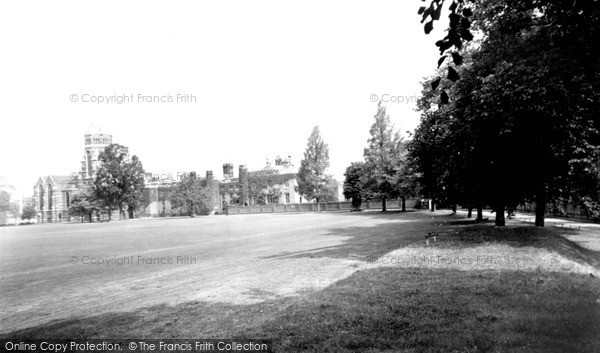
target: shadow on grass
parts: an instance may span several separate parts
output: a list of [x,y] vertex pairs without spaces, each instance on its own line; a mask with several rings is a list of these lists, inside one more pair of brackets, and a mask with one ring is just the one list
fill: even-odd
[[365,223],[370,223],[373,219],[384,222],[372,226],[339,228],[331,229],[325,236],[339,236],[348,237],[339,245],[315,248],[299,252],[286,252],[268,257],[270,258],[307,257],[325,257],[340,258],[364,261],[380,257],[394,250],[410,246],[425,246],[425,235],[437,232],[443,233],[432,245],[438,247],[474,247],[482,245],[506,244],[512,247],[534,247],[557,252],[570,259],[600,267],[600,252],[589,250],[572,241],[565,238],[565,236],[577,234],[576,230],[564,228],[549,227],[543,228],[536,227],[532,224],[510,224],[506,227],[495,227],[493,221],[476,222],[448,212],[439,212],[431,213],[427,211],[413,212],[371,212],[353,213],[356,217],[365,217]]
[[588,264],[596,267],[600,266],[600,252],[591,250],[583,247],[575,242],[565,238],[565,236],[574,235],[579,231],[563,228],[542,228],[531,225],[525,225],[521,224],[504,227],[495,227],[489,224],[477,224],[460,227],[451,227],[455,232],[443,236],[439,236],[434,246],[444,248],[458,248],[473,247],[487,245],[504,244],[515,248],[526,247],[533,247],[559,253],[569,259]]
[[548,227],[537,227],[533,224],[516,221],[509,222],[506,227],[494,227],[494,219],[488,219],[478,222],[473,219],[443,211],[432,213],[423,211],[396,215],[392,214],[387,215],[381,214],[375,216],[401,220],[417,221],[414,223],[406,223],[386,224],[369,228],[341,229],[333,230],[332,234],[353,236],[346,243],[334,249],[330,249],[313,254],[310,256],[321,256],[342,257],[346,254],[361,253],[367,256],[354,256],[360,259],[378,257],[390,251],[407,246],[421,246],[424,235],[434,232],[447,233],[438,237],[435,246],[442,247],[471,247],[488,244],[504,244],[514,247],[534,247],[559,253],[569,259],[595,266],[600,268],[600,251],[590,250],[567,238],[588,230],[577,230],[570,228]]
[[353,212],[352,216],[365,218],[365,225],[375,221],[376,225],[370,225],[362,227],[331,228],[324,236],[340,236],[347,237],[342,244],[325,247],[315,248],[299,252],[285,252],[264,258],[312,257],[310,258],[320,257],[343,258],[357,260],[365,260],[379,257],[393,250],[407,246],[417,241],[423,240],[428,231],[435,229],[435,224],[446,215],[432,214],[425,212],[402,212],[398,211],[384,212],[367,211],[363,212]]
[[318,351],[331,352],[370,351],[445,352],[509,352],[517,350],[532,352],[586,352],[598,350],[600,338],[597,334],[600,312],[598,279],[578,275],[538,272],[502,271],[470,271],[388,268],[360,271],[318,292],[251,305],[234,305],[191,302],[176,306],[161,305],[126,313],[116,313],[62,321],[14,332],[0,337],[22,340],[38,338],[83,338],[90,339],[157,338],[162,339],[191,338],[273,339],[275,352]]

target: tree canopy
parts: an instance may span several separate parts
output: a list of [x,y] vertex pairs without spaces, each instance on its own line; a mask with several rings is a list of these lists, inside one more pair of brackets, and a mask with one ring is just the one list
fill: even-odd
[[101,163],[94,180],[93,191],[93,195],[109,213],[109,219],[112,210],[118,209],[120,217],[124,217],[124,211],[125,207],[132,209],[138,208],[143,197],[143,190],[145,185],[144,170],[141,162],[138,157],[134,155],[130,157],[128,151],[127,147],[117,144],[111,144],[98,156]]
[[345,174],[345,179],[343,187],[343,194],[346,199],[351,199],[353,208],[357,211],[360,210],[361,205],[364,197],[364,192],[363,188],[364,180],[365,166],[364,162],[354,162],[349,166],[347,168]]
[[36,209],[32,206],[28,205],[23,208],[21,215],[21,219],[24,220],[30,220],[36,218],[37,214]]
[[74,196],[71,200],[70,205],[68,211],[70,215],[76,217],[80,217],[82,223],[87,216],[89,222],[92,222],[92,218],[94,213],[99,213],[102,209],[102,202],[95,199],[91,190],[87,190],[83,192]]
[[[492,204],[496,212],[496,225],[504,225],[505,208],[510,212],[517,204],[527,201],[536,201],[536,225],[544,226],[545,204],[567,202],[586,207],[586,200],[598,200],[599,133],[600,121],[595,117],[600,101],[598,82],[600,70],[597,41],[600,30],[597,25],[600,9],[591,2],[506,0],[470,1],[452,1],[450,8],[450,27],[447,36],[438,43],[441,54],[454,59],[452,63],[446,61],[447,79],[435,78],[424,84],[423,98],[418,102],[422,117],[410,149],[412,158],[423,174],[424,191],[439,201]],[[439,18],[441,1],[433,0],[431,6],[420,11],[428,25]],[[464,42],[472,40],[471,23],[481,38],[475,46],[463,46]],[[440,98],[434,93],[442,89]]]
[[377,107],[377,111],[374,117],[375,121],[370,129],[370,135],[367,146],[364,150],[365,168],[363,188],[367,199],[376,198],[382,201],[383,211],[386,211],[387,199],[395,198],[400,195],[400,191],[398,187],[400,172],[403,162],[403,139],[397,130],[396,132],[384,105],[380,101]]
[[329,150],[327,145],[320,134],[319,126],[315,126],[308,140],[303,159],[301,161],[299,170],[297,176],[297,184],[296,191],[305,196],[306,200],[316,200],[317,204],[317,210],[319,210],[318,204],[320,200],[326,199],[330,196],[331,192],[329,185],[331,178],[326,172],[329,165]]

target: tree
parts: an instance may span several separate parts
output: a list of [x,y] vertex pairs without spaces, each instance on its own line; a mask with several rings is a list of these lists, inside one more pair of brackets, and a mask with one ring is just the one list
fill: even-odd
[[171,196],[171,202],[176,207],[186,206],[189,212],[190,218],[197,214],[208,215],[212,209],[212,205],[214,204],[214,200],[212,187],[208,181],[198,178],[195,172],[188,173],[178,182],[172,195]]
[[317,211],[319,211],[319,201],[325,199],[329,196],[330,192],[328,185],[331,179],[331,175],[325,174],[329,164],[329,153],[328,146],[324,141],[320,134],[319,127],[315,125],[308,140],[307,146],[304,154],[304,158],[301,162],[297,177],[298,186],[296,187],[296,191],[305,196],[306,200],[316,200],[317,204]]
[[27,206],[25,206],[22,211],[21,218],[23,220],[30,220],[36,218],[37,214],[37,213],[34,207],[29,205]]
[[[460,51],[463,47],[463,42],[471,41],[474,37],[471,31],[471,17],[473,14],[471,7],[477,0],[452,0],[449,9],[450,13],[448,30],[446,36],[434,44],[440,49],[440,58],[438,61],[438,69],[443,62],[452,60],[454,66],[450,64],[447,67],[447,74],[445,79],[454,82],[459,79],[459,75],[455,67],[462,65],[463,59]],[[429,34],[433,29],[434,21],[438,21],[441,16],[444,0],[431,0],[429,6],[420,6],[418,13],[421,17],[421,23],[425,22],[424,27],[425,34]],[[446,104],[449,100],[449,96],[444,89],[439,96],[442,104]],[[431,82],[434,91],[438,87],[443,78],[440,75]]]
[[354,162],[349,166],[347,168],[345,174],[345,179],[343,187],[343,191],[344,197],[348,199],[352,199],[352,205],[355,211],[359,211],[360,210],[363,198],[364,166],[365,166],[364,162]]
[[80,217],[83,224],[84,220],[84,217],[88,217],[88,221],[91,223],[93,220],[93,214],[100,212],[101,208],[101,203],[94,199],[94,197],[91,191],[87,191],[80,194],[75,195],[72,199],[68,211],[70,215],[76,217]]
[[134,155],[130,157],[128,151],[127,147],[117,144],[111,144],[105,148],[104,152],[100,153],[99,158],[101,164],[97,172],[94,182],[94,198],[102,203],[102,206],[108,210],[110,219],[112,211],[118,208],[120,217],[124,219],[124,208],[127,207],[131,209],[138,207],[143,196],[144,182],[144,170],[138,157]]
[[402,162],[401,159],[401,148],[403,140],[399,133],[394,131],[394,128],[386,111],[386,107],[379,101],[377,111],[374,117],[375,121],[370,129],[371,136],[368,141],[368,146],[364,149],[365,167],[365,178],[364,189],[368,198],[379,198],[382,202],[382,208],[384,212],[387,210],[387,200],[399,196],[398,187],[398,177]]
[[[544,226],[545,204],[567,200],[586,206],[585,200],[598,196],[598,152],[600,124],[593,114],[599,109],[599,78],[598,46],[591,44],[598,41],[600,30],[595,24],[600,14],[600,8],[590,2],[503,0],[453,2],[450,9],[450,29],[446,38],[437,43],[443,56],[438,63],[443,64],[445,57],[452,57],[455,65],[462,65],[461,70],[448,66],[448,80],[437,78],[431,81],[431,91],[441,87],[442,96],[428,102],[448,103],[445,107],[435,104],[436,109],[421,109],[423,118],[414,157],[420,158],[428,188],[448,184],[463,195],[448,195],[453,198],[478,202],[478,219],[482,200],[490,200],[496,214],[496,225],[503,226],[505,210],[511,211],[517,204],[528,200],[536,202],[536,225]],[[470,40],[470,17],[482,36],[480,44],[469,52],[462,48],[463,40]],[[430,7],[420,10],[424,20],[430,18],[425,32],[439,16],[441,1],[433,0]],[[448,102],[446,91],[451,92],[454,101]],[[430,143],[437,139],[444,143]]]
[[10,200],[11,198],[8,192],[4,190],[0,190],[0,224],[5,224],[7,219],[9,215],[15,217],[18,215],[17,208],[16,204],[12,203]]
[[480,78],[469,94],[475,99],[476,104],[471,103],[471,109],[481,122],[481,150],[489,157],[488,170],[496,188],[495,203],[497,224],[503,223],[499,210],[506,205],[510,209],[523,200],[536,201],[536,226],[543,226],[546,204],[565,197],[575,201],[591,194],[596,194],[599,138],[596,114],[599,108],[598,77],[599,63],[597,59],[598,49],[590,43],[599,39],[600,31],[593,23],[600,13],[597,5],[595,11],[584,7],[573,14],[574,9],[581,6],[574,3],[554,2],[539,7],[539,3],[520,1],[511,2],[499,0],[491,3],[480,3],[474,16],[481,19],[478,27],[484,35],[484,41],[474,55],[473,65],[465,72]]
[[[566,33],[576,40],[570,44],[586,48],[587,53],[596,58],[599,50],[597,44],[598,27],[593,25],[598,21],[600,8],[595,1],[541,0],[537,1],[525,0],[452,0],[449,9],[449,22],[446,36],[435,43],[440,51],[440,57],[438,61],[438,69],[443,62],[453,61],[447,67],[447,79],[453,82],[457,81],[460,76],[455,68],[463,64],[463,57],[460,52],[466,44],[474,39],[471,27],[472,23],[480,26],[476,29],[485,30],[488,25],[493,26],[501,22],[510,26],[512,21],[506,21],[508,16],[518,15],[515,23],[533,20],[533,24],[539,29],[550,32],[563,38]],[[428,6],[421,6],[418,10],[426,35],[433,30],[434,22],[440,20],[444,0],[431,0]],[[449,96],[444,89],[439,96],[443,104],[448,103]],[[434,91],[443,78],[439,76],[432,81]],[[477,18],[477,11],[484,14]]]
[[413,164],[411,164],[408,158],[407,150],[409,143],[401,145],[402,151],[402,162],[400,165],[399,171],[397,175],[396,188],[401,199],[401,212],[406,212],[406,198],[420,195],[421,191],[421,186],[418,180],[421,176]]
[[0,212],[5,212],[10,210],[11,209],[10,198],[11,198],[9,193],[3,190],[0,190]]

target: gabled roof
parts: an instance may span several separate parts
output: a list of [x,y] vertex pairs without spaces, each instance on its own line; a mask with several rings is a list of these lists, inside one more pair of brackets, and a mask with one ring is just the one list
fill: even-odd
[[57,184],[58,183],[64,184],[68,183],[72,181],[72,179],[70,176],[66,175],[51,175],[47,177],[54,182],[53,183]]
[[35,184],[33,185],[37,186],[41,184],[41,185],[45,185],[46,181],[46,179],[44,177],[40,176],[37,180]]
[[49,185],[55,186],[59,186],[63,189],[77,189],[76,180],[67,175],[49,175],[45,177],[43,176],[38,178],[37,182],[35,183],[35,187],[41,186],[45,188]]

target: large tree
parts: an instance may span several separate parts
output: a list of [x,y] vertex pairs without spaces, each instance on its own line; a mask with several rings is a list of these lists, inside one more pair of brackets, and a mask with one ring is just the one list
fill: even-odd
[[402,165],[402,148],[403,140],[399,132],[395,131],[385,107],[380,100],[378,104],[377,111],[374,117],[375,121],[370,129],[370,136],[367,147],[364,149],[365,167],[365,181],[364,188],[368,199],[373,198],[380,199],[382,203],[382,208],[384,212],[387,210],[387,199],[399,197],[398,182],[399,171]]
[[93,190],[94,198],[102,203],[102,206],[109,212],[109,220],[113,210],[118,209],[120,218],[124,218],[124,210],[127,206],[131,210],[138,205],[143,197],[144,181],[144,170],[141,162],[138,157],[134,155],[130,157],[128,151],[127,147],[117,144],[110,144],[99,156],[101,164],[95,176]]
[[9,193],[3,190],[0,190],[0,212],[9,211],[11,207],[10,200],[11,198]]
[[349,166],[347,168],[345,174],[345,179],[343,187],[343,192],[345,199],[352,199],[352,205],[355,211],[359,211],[360,210],[364,195],[363,185],[364,183],[364,178],[365,166],[364,162],[354,162]]
[[86,190],[86,191],[76,195],[72,199],[68,211],[70,215],[76,217],[80,217],[82,224],[84,221],[85,217],[87,217],[90,224],[93,220],[93,214],[101,211],[101,205],[102,203],[95,199],[91,191]]
[[30,220],[36,218],[37,214],[37,212],[33,206],[28,205],[23,208],[21,215],[21,219],[29,221]]
[[[524,201],[536,201],[536,225],[544,226],[545,203],[556,203],[562,199],[585,206],[583,201],[598,196],[598,129],[600,124],[594,115],[599,109],[599,49],[591,43],[597,42],[600,31],[596,24],[600,13],[597,5],[585,2],[506,0],[483,1],[454,1],[450,9],[450,30],[446,38],[437,43],[444,57],[452,58],[454,66],[462,64],[462,68],[446,67],[448,79],[434,79],[431,83],[431,90],[442,90],[442,96],[435,100],[434,110],[422,109],[424,119],[419,130],[421,146],[429,147],[429,169],[436,167],[434,161],[444,161],[434,173],[429,173],[429,187],[442,184],[438,178],[442,177],[463,195],[457,198],[485,200],[492,204],[496,213],[496,225],[504,225],[504,213]],[[464,52],[463,40],[469,40],[471,20],[483,39],[470,51]],[[439,14],[441,2],[434,0],[431,6],[421,11],[427,21],[426,31]],[[444,144],[429,143],[436,138],[442,140]]]
[[401,200],[401,212],[406,212],[406,200],[407,198],[416,196],[421,194],[421,186],[418,181],[421,175],[414,164],[409,161],[408,148],[410,141],[402,142],[399,148],[400,160],[396,181],[396,187],[398,195]]
[[320,135],[319,127],[315,125],[308,140],[306,149],[304,153],[304,157],[301,161],[299,170],[297,176],[298,185],[295,189],[308,200],[316,200],[317,204],[317,211],[319,211],[319,201],[326,199],[330,196],[331,192],[329,185],[331,178],[326,172],[329,165],[329,151],[328,146]]
[[8,192],[4,190],[0,190],[0,224],[5,224],[9,214],[13,214],[14,208],[11,202],[10,201],[11,198],[9,193]]
[[[508,16],[518,15],[517,22],[533,20],[534,26],[544,31],[552,32],[561,37],[566,35],[578,40],[570,44],[586,49],[586,56],[597,57],[600,49],[597,45],[598,26],[595,25],[600,18],[599,14],[600,8],[596,1],[541,0],[451,0],[448,9],[448,25],[445,36],[435,43],[440,52],[438,67],[444,62],[451,62],[447,67],[447,80],[456,81],[460,77],[457,72],[457,67],[463,64],[463,57],[461,51],[466,45],[474,39],[472,23],[476,33],[480,30],[485,30],[488,25],[492,27],[499,22],[510,25],[512,21],[507,21]],[[430,0],[426,6],[422,6],[417,10],[424,25],[425,34],[429,34],[433,29],[435,21],[440,21],[445,0]],[[443,88],[441,98],[444,103],[448,103],[448,95]],[[477,19],[476,11],[488,11]],[[440,75],[433,81],[439,83],[444,75]]]

